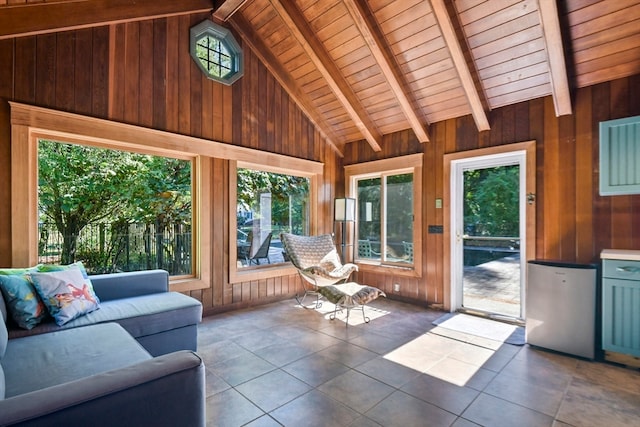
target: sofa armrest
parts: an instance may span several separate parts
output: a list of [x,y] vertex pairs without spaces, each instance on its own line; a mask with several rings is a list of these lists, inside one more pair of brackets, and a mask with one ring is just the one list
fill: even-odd
[[89,276],[98,297],[103,301],[126,298],[164,292],[168,292],[169,288],[169,277],[168,272],[161,270],[150,270],[146,271],[124,272]]
[[189,351],[180,351],[161,356],[120,369],[107,372],[75,381],[0,400],[0,425],[39,426],[140,426],[144,425],[163,426],[206,426],[205,405],[206,393],[204,363],[198,355]]

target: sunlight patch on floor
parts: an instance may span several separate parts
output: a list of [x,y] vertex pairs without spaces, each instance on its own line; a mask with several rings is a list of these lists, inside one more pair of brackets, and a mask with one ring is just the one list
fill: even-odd
[[456,315],[437,326],[428,332],[397,348],[383,357],[388,360],[459,386],[467,385],[481,367],[486,363],[503,344],[506,339],[515,331],[516,326],[504,324],[490,320],[463,315]]

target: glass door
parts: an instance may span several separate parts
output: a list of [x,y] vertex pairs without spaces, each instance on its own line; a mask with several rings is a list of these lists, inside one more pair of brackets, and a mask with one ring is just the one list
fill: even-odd
[[451,228],[452,238],[451,268],[453,309],[518,320],[524,318],[524,275],[526,264],[525,244],[526,230],[526,154],[519,151],[492,155],[465,158],[451,162],[452,192]]
[[520,169],[518,164],[512,165],[466,169],[463,173],[463,242],[462,308],[497,314],[515,318],[521,318],[521,291],[520,280],[521,274],[519,194]]

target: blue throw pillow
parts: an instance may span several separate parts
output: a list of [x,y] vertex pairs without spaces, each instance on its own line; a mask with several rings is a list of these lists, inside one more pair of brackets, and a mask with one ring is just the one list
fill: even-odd
[[3,294],[8,311],[15,323],[22,328],[27,329],[31,329],[43,320],[47,315],[47,310],[43,303],[40,299],[28,275],[30,271],[35,271],[36,267],[29,269],[6,269],[0,270],[0,288]]
[[89,279],[84,277],[80,269],[76,267],[66,270],[43,273],[31,273],[29,274],[38,293],[57,325],[63,325],[71,320],[95,310],[99,308],[99,300]]

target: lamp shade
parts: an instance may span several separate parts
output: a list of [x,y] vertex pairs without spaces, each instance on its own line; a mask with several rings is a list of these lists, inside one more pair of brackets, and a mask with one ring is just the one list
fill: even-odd
[[353,198],[336,198],[334,204],[334,221],[355,221],[356,208],[356,200]]

